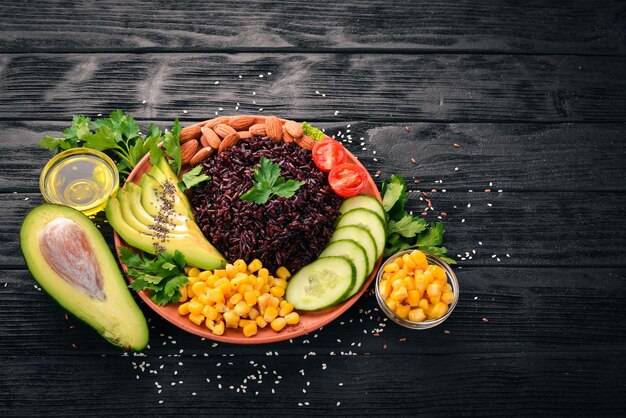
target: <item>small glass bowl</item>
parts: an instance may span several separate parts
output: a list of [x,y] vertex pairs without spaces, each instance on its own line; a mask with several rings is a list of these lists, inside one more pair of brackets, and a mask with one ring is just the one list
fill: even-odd
[[460,292],[458,280],[450,265],[445,262],[433,254],[423,251],[426,256],[428,263],[440,266],[446,273],[449,285],[451,285],[454,296],[453,302],[449,305],[448,310],[441,318],[419,322],[414,322],[400,317],[389,308],[380,294],[379,285],[383,275],[385,266],[389,264],[398,258],[415,250],[405,250],[392,256],[381,265],[377,274],[375,284],[375,293],[377,301],[382,311],[395,323],[407,328],[421,330],[434,327],[445,321],[450,315],[456,306],[458,302]]

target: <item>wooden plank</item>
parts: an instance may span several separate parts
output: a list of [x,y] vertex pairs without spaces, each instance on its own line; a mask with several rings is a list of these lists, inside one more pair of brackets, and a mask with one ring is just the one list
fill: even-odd
[[[339,319],[319,330],[289,342],[260,346],[214,344],[185,332],[164,321],[142,302],[138,301],[150,323],[150,347],[143,352],[150,362],[161,356],[184,349],[185,356],[211,357],[221,359],[223,355],[258,356],[269,351],[281,358],[294,357],[301,359],[310,352],[325,356],[353,353],[360,355],[420,355],[424,356],[496,353],[543,352],[569,351],[583,353],[626,350],[626,268],[567,268],[559,269],[484,267],[469,267],[456,270],[461,285],[461,297],[457,307],[445,324],[427,331],[411,331],[391,323],[380,311],[372,292],[367,293]],[[0,354],[7,355],[49,356],[70,355],[82,356],[99,354],[118,355],[119,351],[74,317],[65,318],[64,311],[45,293],[34,288],[34,282],[27,270],[13,270],[0,272]]]
[[[445,241],[452,257],[473,257],[466,260],[459,259],[462,265],[565,266],[624,266],[626,237],[622,232],[626,226],[622,211],[626,204],[626,195],[618,193],[587,193],[583,195],[575,192],[541,193],[504,192],[500,193],[464,192],[431,193],[426,197],[412,191],[409,196],[407,209],[419,214],[428,207],[426,199],[431,199],[433,210],[427,210],[427,221],[437,221],[438,214],[445,212],[444,223],[447,231]],[[20,225],[28,210],[42,202],[41,196],[37,194],[0,194],[0,219],[5,220],[0,226],[0,239],[3,243],[0,253],[0,267],[23,265],[18,239]],[[111,240],[111,230],[108,225],[102,225],[104,236]]]
[[[392,173],[398,173],[409,179],[420,179],[420,189],[445,189],[449,191],[482,191],[486,189],[514,191],[572,191],[585,192],[608,191],[626,191],[626,184],[622,181],[626,174],[626,124],[508,124],[474,123],[447,124],[433,123],[372,123],[355,121],[347,123],[315,123],[331,135],[336,135],[351,152],[366,163],[373,177],[381,169],[380,178],[388,177]],[[39,175],[44,164],[52,154],[35,146],[44,135],[60,136],[70,122],[0,121],[0,155],[4,156],[3,170],[0,174],[0,192],[37,192]],[[169,128],[170,122],[152,121],[162,128]],[[140,121],[140,126],[145,130],[150,122]]]
[[65,54],[1,55],[0,60],[0,111],[4,119],[47,119],[64,120],[77,113],[98,114],[121,107],[141,118],[172,120],[178,115],[200,120],[220,112],[232,113],[239,102],[240,112],[275,114],[294,119],[351,120],[448,121],[452,122],[503,121],[570,122],[579,121],[626,122],[626,57],[479,55],[293,54],[268,53],[222,54]]
[[[462,355],[335,356],[313,356],[306,359],[265,356],[216,358],[164,357],[160,359],[88,356],[26,357],[5,356],[0,371],[0,412],[5,416],[68,416],[103,415],[148,416],[201,415],[217,410],[224,416],[264,414],[286,416],[299,416],[305,413],[328,416],[330,412],[344,416],[379,416],[429,414],[460,416],[502,416],[502,410],[513,416],[568,414],[585,415],[619,416],[626,405],[623,396],[625,363],[616,359],[625,354],[623,350],[600,355],[574,352],[521,353],[517,354]],[[145,368],[133,369],[132,362]]]
[[0,12],[3,24],[0,33],[0,51],[64,50],[71,51],[154,49],[165,50],[265,48],[330,49],[378,48],[411,49],[422,51],[492,51],[557,53],[624,54],[624,5],[608,1],[540,1],[516,2],[469,0],[453,2],[439,0],[399,1],[368,0],[356,3],[282,1],[239,1],[235,3],[207,1],[200,4],[187,1],[161,1],[157,8],[149,1],[127,2],[116,0],[102,7],[90,7],[90,3],[80,2],[71,8],[59,2],[35,1],[6,4]]

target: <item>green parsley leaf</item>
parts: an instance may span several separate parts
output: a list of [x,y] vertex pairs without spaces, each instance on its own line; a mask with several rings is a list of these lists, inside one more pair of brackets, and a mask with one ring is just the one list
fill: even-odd
[[393,174],[390,178],[389,182],[383,182],[382,189],[384,210],[389,213],[390,218],[398,220],[402,218],[404,213],[404,207],[407,201],[406,183],[400,175]]
[[181,159],[181,148],[179,138],[181,130],[182,129],[180,124],[178,118],[174,122],[171,132],[166,130],[163,139],[163,146],[167,155],[170,157],[169,163],[173,170],[178,177],[182,166]]
[[407,214],[401,219],[399,221],[389,220],[388,225],[388,233],[396,233],[404,237],[411,238],[423,231],[427,228],[427,223],[424,219],[411,216]]
[[304,183],[299,181],[291,180],[286,180],[280,176],[280,166],[272,162],[265,157],[261,157],[260,163],[259,167],[255,167],[254,172],[255,183],[251,189],[240,196],[240,200],[250,201],[259,204],[265,204],[273,195],[288,198],[292,197],[295,193]]
[[303,122],[301,126],[304,133],[304,135],[306,135],[312,138],[316,141],[320,141],[321,140],[325,137],[324,133],[320,130],[316,128],[315,128],[308,123],[307,122]]
[[178,184],[179,188],[184,191],[201,183],[210,180],[212,177],[200,172],[202,168],[199,164],[191,170],[184,174],[183,174],[182,179]]
[[439,246],[443,243],[443,239],[444,231],[443,223],[440,222],[435,224],[431,224],[429,228],[421,233],[419,235],[415,245],[420,247],[431,246]]

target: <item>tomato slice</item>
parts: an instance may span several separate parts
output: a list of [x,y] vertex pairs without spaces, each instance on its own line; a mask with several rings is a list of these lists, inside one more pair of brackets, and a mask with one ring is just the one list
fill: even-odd
[[315,143],[315,144],[312,150],[313,159],[317,167],[324,172],[329,172],[332,168],[345,162],[347,157],[344,147],[337,141],[329,138],[327,138]]
[[355,196],[363,191],[367,187],[368,176],[367,172],[359,166],[350,163],[346,163],[335,166],[329,173],[329,184],[335,193],[344,198]]

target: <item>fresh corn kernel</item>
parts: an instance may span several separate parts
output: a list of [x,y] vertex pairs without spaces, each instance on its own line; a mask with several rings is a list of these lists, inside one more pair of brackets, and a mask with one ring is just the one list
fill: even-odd
[[213,274],[209,276],[208,277],[205,281],[206,285],[210,288],[214,287],[215,282],[219,279],[216,275]]
[[406,319],[411,309],[412,308],[408,305],[400,304],[396,307],[395,312],[400,318]]
[[441,287],[436,283],[431,283],[427,288],[427,292],[429,299],[432,304],[436,304],[439,303],[441,294]]
[[204,293],[194,297],[198,300],[197,301],[205,305],[209,304],[211,303],[206,293]]
[[215,307],[210,305],[207,305],[203,308],[202,313],[206,319],[212,321],[216,320],[219,314]]
[[397,291],[399,289],[403,286],[403,280],[400,278],[398,278],[392,281],[392,287],[393,291]]
[[249,268],[248,267],[244,260],[241,259],[237,259],[233,264],[233,265],[235,268],[237,270],[242,273],[247,272],[245,271]]
[[257,296],[255,292],[253,291],[247,291],[243,296],[243,300],[244,298],[245,302],[251,305],[253,305],[257,303]]
[[254,288],[251,284],[247,283],[244,283],[240,285],[238,291],[239,293],[244,294],[246,293],[254,290]]
[[270,285],[269,284],[265,284],[260,290],[261,293],[269,293],[270,287]]
[[280,317],[276,318],[270,324],[272,329],[277,332],[281,331],[286,325],[286,321],[284,318]]
[[187,295],[190,300],[192,298],[196,295],[193,292],[192,288],[193,284],[189,283],[186,287],[187,287]]
[[394,273],[394,274],[391,279],[393,284],[395,282],[398,280],[401,280],[405,278],[406,276],[406,272],[404,269],[400,269],[398,272]]
[[263,328],[266,326],[267,326],[267,322],[262,315],[260,315],[256,317],[255,322],[257,323],[258,327]]
[[291,273],[288,270],[288,269],[283,266],[280,266],[276,271],[276,276],[282,279],[287,280],[291,277]]
[[449,283],[446,282],[442,287],[442,293],[451,292],[453,292],[452,287]]
[[405,270],[406,269],[414,270],[416,268],[416,264],[414,260],[411,258],[409,254],[404,254],[402,257]]
[[449,305],[454,301],[454,294],[451,292],[446,292],[442,294],[440,299],[441,301],[442,302]]
[[256,322],[254,320],[246,319],[240,319],[237,327],[244,328],[246,325],[253,324],[256,326]]
[[280,298],[285,294],[285,289],[281,287],[275,286],[270,288],[270,293],[274,296]]
[[437,265],[429,265],[427,269],[430,269],[432,272],[435,279],[441,280],[439,279],[447,280],[447,276],[445,270],[441,267]]
[[257,305],[262,308],[264,308],[268,306],[269,304],[269,300],[271,299],[271,295],[268,293],[262,293],[257,299]]
[[407,289],[404,287],[400,287],[399,289],[391,293],[390,298],[399,302],[403,301],[408,295]]
[[423,293],[417,290],[412,290],[408,291],[407,301],[408,303],[411,307],[415,307],[419,305],[419,302]]
[[287,324],[292,325],[298,324],[300,320],[300,317],[298,313],[296,312],[292,312],[288,314],[284,317],[284,318]]
[[189,277],[198,277],[200,273],[200,271],[198,268],[192,267],[187,274],[188,274]]
[[248,314],[248,318],[252,319],[250,320],[255,320],[260,314],[260,312],[255,308],[251,308]]
[[224,294],[222,288],[218,287],[219,288],[210,289],[208,293],[208,298],[210,302],[215,304],[219,303],[223,304],[225,303],[225,299]]
[[401,269],[404,265],[403,260],[400,256],[399,258],[396,258],[393,263],[395,263],[398,267],[398,269]]
[[267,280],[269,277],[269,270],[265,268],[258,269],[257,276]]
[[209,270],[205,270],[207,271],[201,271],[198,276],[200,279],[205,280],[209,278],[212,274],[213,273]]
[[205,306],[201,303],[196,301],[193,301],[189,302],[188,307],[190,314],[192,314],[196,315],[201,314],[202,310]]
[[392,263],[386,265],[384,269],[384,272],[388,273],[392,273],[392,274],[398,271],[399,269],[398,265],[392,262]]
[[251,308],[245,301],[241,301],[237,303],[233,309],[233,310],[237,315],[241,316],[246,315],[250,312]]
[[418,250],[414,250],[414,251],[410,253],[410,258],[414,261],[416,268],[424,270],[428,266],[428,262],[425,254],[422,252]]
[[411,277],[405,277],[403,280],[404,286],[407,290],[408,291],[414,290],[415,288],[415,282],[413,278]]
[[282,301],[279,311],[279,316],[283,317],[290,313],[294,310],[294,308],[293,304],[290,303],[285,301],[287,303],[282,304]]
[[187,315],[190,313],[189,310],[189,301],[178,306],[178,313],[181,315]]
[[201,314],[195,314],[191,313],[187,316],[190,320],[192,322],[197,325],[201,325],[204,321],[205,317]]
[[221,303],[216,303],[214,306],[218,313],[222,313],[222,314],[228,311],[228,307],[223,303],[219,302]]
[[393,273],[389,273],[385,272],[382,276],[382,280],[390,280],[393,275]]
[[413,309],[409,311],[408,318],[410,321],[417,322],[422,322],[426,319],[426,315],[423,310],[424,309],[418,308],[417,309]]
[[386,305],[388,306],[390,310],[395,311],[395,310],[398,305],[398,301],[390,297],[385,300]]
[[179,298],[178,302],[181,303],[185,302],[188,298],[187,291],[187,287],[188,286],[184,285],[179,288],[179,292],[181,293],[181,297]]
[[255,273],[256,272],[260,269],[262,268],[262,263],[260,260],[256,259],[255,259],[249,264],[248,265],[248,269],[251,273]]
[[216,269],[214,272],[214,274],[218,279],[228,277],[228,274],[226,270],[224,269]]
[[213,325],[212,330],[213,334],[218,335],[223,335],[225,330],[225,325],[223,321],[219,321]]
[[235,305],[241,301],[243,300],[243,295],[239,294],[241,293],[236,293],[230,297],[229,302]]
[[276,307],[269,305],[271,306],[267,306],[263,314],[265,321],[269,323],[270,322],[275,319],[278,315],[278,311]]
[[426,299],[421,299],[419,302],[418,306],[425,311],[429,308],[429,301]]
[[430,316],[434,319],[436,319],[440,318],[445,315],[448,309],[448,305],[442,302],[439,302],[433,306]]
[[194,293],[195,295],[199,295],[203,293],[206,288],[206,283],[202,281],[199,281],[192,285],[193,294]]
[[226,263],[225,269],[227,273],[227,277],[230,279],[232,279],[238,272],[238,271],[233,264],[228,263],[227,265]]
[[382,280],[379,284],[379,292],[381,296],[383,299],[387,299],[391,292],[391,289],[390,280]]
[[247,325],[243,327],[243,335],[246,337],[250,337],[257,334],[258,330],[256,322],[251,324],[247,324]]
[[286,289],[287,285],[287,281],[286,279],[278,278],[274,278],[271,285],[273,287],[278,287],[284,289]]
[[255,280],[254,285],[254,289],[259,290],[259,291],[267,284],[267,280],[264,278],[260,277],[256,277]]
[[223,313],[223,317],[227,328],[237,328],[240,317],[235,312],[231,311],[228,311]]

